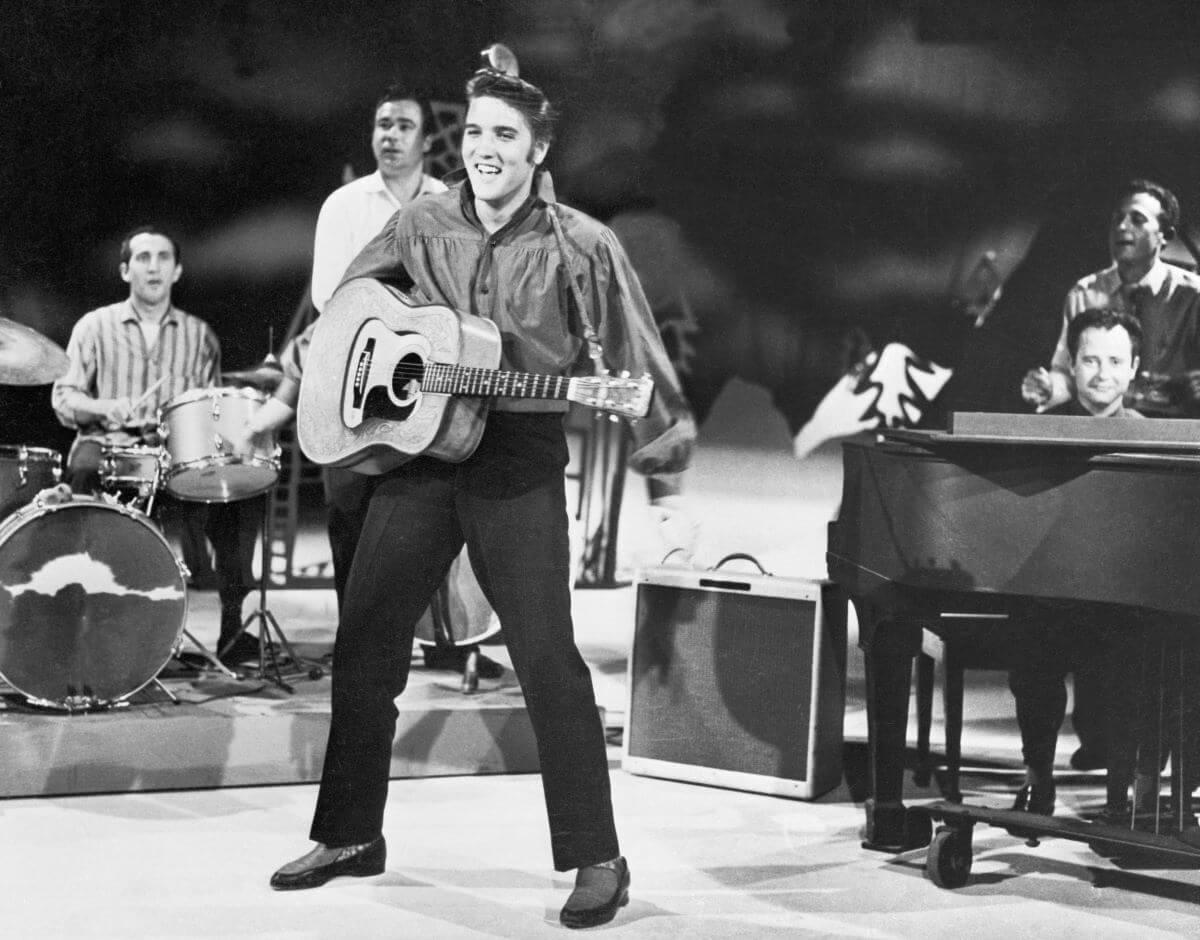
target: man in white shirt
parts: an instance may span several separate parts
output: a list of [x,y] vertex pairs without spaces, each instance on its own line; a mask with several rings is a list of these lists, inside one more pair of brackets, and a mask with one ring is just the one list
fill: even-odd
[[315,235],[312,280],[312,301],[320,312],[339,283],[349,263],[397,210],[420,195],[446,191],[446,185],[424,172],[424,160],[431,146],[432,115],[427,101],[398,86],[391,86],[375,105],[372,146],[377,165],[376,172],[347,183],[328,196],[320,211]]
[[[327,197],[320,211],[315,234],[311,293],[315,308],[321,313],[349,264],[399,208],[424,194],[444,192],[447,187],[424,171],[425,157],[431,147],[432,113],[427,100],[405,87],[393,85],[376,101],[371,144],[378,168],[375,172],[345,184]],[[377,478],[338,468],[326,468],[324,474],[328,529],[339,608],[365,514]]]
[[1079,280],[1068,293],[1063,305],[1061,333],[1049,367],[1032,369],[1023,377],[1022,397],[1040,412],[1066,403],[1074,397],[1072,362],[1066,341],[1069,322],[1086,308],[1108,309],[1129,314],[1139,321],[1143,334],[1140,372],[1130,390],[1130,404],[1150,417],[1193,417],[1200,413],[1200,276],[1165,262],[1161,255],[1167,241],[1174,237],[1180,218],[1179,202],[1171,191],[1152,181],[1140,179],[1128,182],[1117,194],[1109,224],[1108,237],[1112,265]]

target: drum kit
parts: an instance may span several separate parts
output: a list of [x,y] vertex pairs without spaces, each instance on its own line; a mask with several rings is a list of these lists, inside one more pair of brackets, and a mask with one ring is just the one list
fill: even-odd
[[[214,666],[231,675],[187,630],[187,573],[150,514],[160,490],[187,502],[225,503],[265,495],[279,477],[279,448],[274,442],[245,454],[234,453],[230,443],[249,417],[261,407],[282,374],[270,357],[258,368],[221,376],[237,386],[196,389],[176,396],[159,409],[159,446],[103,446],[100,465],[101,491],[97,496],[75,495],[61,483],[62,457],[55,449],[0,445],[0,678],[34,705],[69,711],[92,710],[123,704],[153,680],[180,651],[185,634]],[[65,375],[69,363],[63,349],[36,331],[0,316],[0,385],[44,385]],[[263,601],[260,612],[279,631]]]

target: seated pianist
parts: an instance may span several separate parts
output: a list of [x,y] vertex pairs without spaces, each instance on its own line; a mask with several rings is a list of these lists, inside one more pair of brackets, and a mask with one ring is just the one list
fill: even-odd
[[[1061,334],[1049,368],[1029,370],[1022,383],[1022,398],[1041,412],[1110,416],[1189,417],[1200,415],[1200,277],[1164,261],[1161,252],[1175,234],[1181,214],[1178,198],[1160,183],[1135,178],[1116,192],[1107,232],[1111,266],[1083,277],[1069,290],[1063,305]],[[1056,669],[1047,674],[1010,677],[1020,715],[1024,706],[1031,736],[1026,748],[1027,780],[1015,807],[1052,813],[1054,797],[1052,778],[1053,740],[1047,754],[1045,736],[1061,724],[1065,674]],[[1111,772],[1107,731],[1113,708],[1100,658],[1075,662],[1073,723],[1082,743],[1070,761],[1077,770],[1110,768],[1110,804],[1122,785]],[[1096,362],[1091,369],[1078,356],[1082,336],[1087,336],[1087,349],[1119,345],[1129,336],[1129,367],[1109,365],[1113,379],[1104,379]],[[1102,322],[1099,307],[1126,319]],[[1142,757],[1141,791],[1147,795],[1146,759]],[[1120,394],[1112,394],[1112,381],[1122,385]],[[1147,676],[1146,687],[1156,684]]]
[[[1103,680],[1113,644],[1109,632],[1114,624],[1080,623],[1067,619],[1045,624],[1039,630],[1037,659],[1009,672],[1009,685],[1015,699],[1025,767],[1025,778],[1012,809],[1052,816],[1056,797],[1053,770],[1057,738],[1065,715],[1066,699],[1065,679],[1068,672],[1085,675],[1101,689],[1112,686]],[[1075,396],[1070,402],[1048,413],[1098,417],[1143,418],[1139,412],[1124,405],[1125,396],[1137,372],[1142,334],[1139,322],[1128,314],[1101,309],[1085,309],[1069,322],[1067,337]],[[1108,715],[1088,715],[1096,729],[1095,737],[1103,738]],[[1099,710],[1108,711],[1115,699],[1107,697],[1108,708],[1102,703]]]

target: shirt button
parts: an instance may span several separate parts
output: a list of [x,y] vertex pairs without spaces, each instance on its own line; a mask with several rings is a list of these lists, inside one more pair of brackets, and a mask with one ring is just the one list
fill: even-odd
[[489,292],[489,288],[485,285],[480,288],[480,293],[483,294],[488,294]]

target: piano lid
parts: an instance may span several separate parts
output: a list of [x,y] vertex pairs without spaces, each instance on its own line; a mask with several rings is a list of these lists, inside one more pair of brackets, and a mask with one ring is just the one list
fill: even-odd
[[950,415],[949,431],[890,429],[881,431],[884,437],[924,445],[997,443],[1071,446],[1103,450],[1192,452],[1200,454],[1200,420],[1184,419],[1134,419],[1042,414],[1014,414],[975,412],[955,412]]

